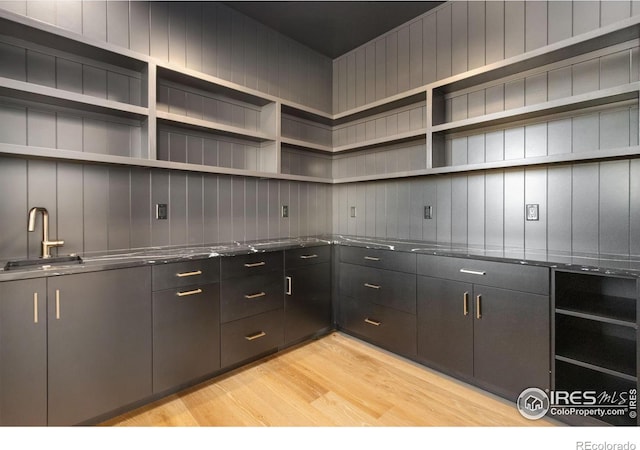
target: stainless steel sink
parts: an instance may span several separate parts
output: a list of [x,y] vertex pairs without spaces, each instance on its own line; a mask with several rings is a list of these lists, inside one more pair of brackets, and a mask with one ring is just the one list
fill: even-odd
[[81,257],[76,255],[72,255],[68,256],[63,256],[47,258],[43,258],[19,260],[8,261],[4,268],[5,271],[38,266],[59,265],[80,264],[83,262]]

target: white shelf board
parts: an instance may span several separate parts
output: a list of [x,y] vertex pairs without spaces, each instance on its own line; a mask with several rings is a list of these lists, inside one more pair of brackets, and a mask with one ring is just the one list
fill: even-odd
[[435,175],[505,169],[520,167],[576,163],[580,162],[632,158],[640,158],[640,146],[631,146],[612,149],[606,149],[588,152],[574,153],[569,153],[511,160],[507,160],[455,166],[448,166],[391,173],[334,179],[333,183],[338,184],[399,178]]
[[79,163],[102,164],[122,166],[176,170],[189,172],[219,174],[246,176],[250,177],[279,179],[330,184],[332,179],[285,174],[269,172],[263,172],[221,167],[147,159],[83,152],[68,150],[0,143],[0,155],[32,159],[41,159]]
[[281,137],[281,144],[287,145],[296,148],[301,149],[305,149],[319,151],[329,153],[333,153],[333,148],[330,146],[323,145],[286,137]]
[[87,37],[69,30],[0,8],[0,33],[20,39],[83,57],[101,61],[140,72],[145,68],[149,60],[148,56],[99,40]]
[[255,131],[216,122],[213,122],[186,116],[157,110],[156,115],[159,121],[175,125],[201,130],[214,132],[218,134],[228,135],[239,138],[260,142],[275,141],[275,137],[266,134],[259,131]]
[[447,132],[460,132],[492,126],[554,114],[597,106],[637,98],[640,88],[640,83],[636,82],[628,84],[551,101],[489,114],[433,126],[432,133]]
[[383,137],[345,145],[334,147],[332,152],[337,153],[351,151],[368,149],[391,144],[405,142],[418,139],[422,137],[426,138],[426,129],[422,128],[422,129],[415,130]]
[[27,101],[34,101],[40,103],[73,108],[87,111],[110,114],[122,117],[142,119],[148,116],[149,112],[148,108],[72,92],[41,85],[25,82],[4,77],[0,77],[0,95]]
[[589,32],[588,32],[512,57],[429,84],[427,88],[444,92],[444,93],[457,91],[492,80],[501,78],[537,67],[549,64],[614,45],[640,37],[640,16],[635,16]]

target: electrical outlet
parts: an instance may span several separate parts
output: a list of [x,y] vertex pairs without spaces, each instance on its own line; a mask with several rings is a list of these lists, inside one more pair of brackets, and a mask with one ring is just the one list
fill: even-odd
[[350,209],[350,216],[351,218],[355,218],[356,216],[356,208],[355,206],[351,206]]
[[529,221],[538,221],[539,219],[539,205],[537,204],[527,204],[526,207],[526,220]]
[[425,220],[430,219],[432,219],[432,215],[433,209],[432,211],[432,206],[428,205],[427,205],[425,206],[424,207],[424,218]]
[[156,204],[156,219],[159,220],[166,220],[168,217],[168,205],[166,204]]
[[289,216],[289,212],[288,205],[282,205],[282,212],[281,214],[283,218],[288,218]]

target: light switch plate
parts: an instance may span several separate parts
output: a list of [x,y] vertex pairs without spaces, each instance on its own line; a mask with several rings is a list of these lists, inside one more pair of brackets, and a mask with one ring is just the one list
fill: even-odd
[[159,220],[166,220],[168,217],[168,205],[166,204],[156,204],[156,219]]
[[283,218],[288,218],[289,216],[289,212],[288,205],[282,205],[282,212],[281,214]]
[[539,219],[539,205],[537,204],[527,204],[526,207],[526,220],[529,221],[538,221]]
[[356,208],[355,206],[351,206],[350,209],[350,217],[355,218],[356,216]]

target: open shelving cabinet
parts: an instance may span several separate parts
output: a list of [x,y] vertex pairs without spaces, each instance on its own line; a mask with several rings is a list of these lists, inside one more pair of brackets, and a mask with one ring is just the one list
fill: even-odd
[[[554,271],[554,336],[553,389],[563,391],[595,391],[597,396],[600,392],[615,393],[628,393],[633,389],[637,394],[638,384],[639,353],[638,334],[639,288],[637,279],[559,270]],[[623,416],[605,416],[600,420],[615,425],[638,425],[638,418],[627,414]]]

